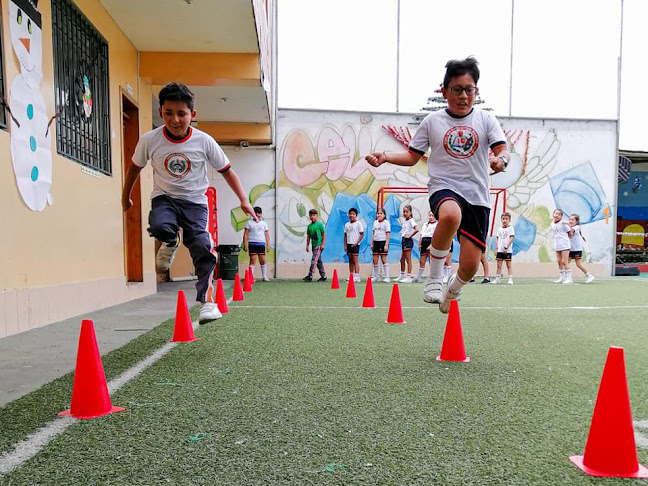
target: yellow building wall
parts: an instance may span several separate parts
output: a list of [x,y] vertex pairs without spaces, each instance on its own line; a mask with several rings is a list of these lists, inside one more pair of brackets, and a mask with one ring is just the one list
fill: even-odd
[[[132,96],[139,108],[140,134],[151,129],[151,87],[138,78],[138,52],[97,0],[74,0],[77,6],[109,43],[110,106],[112,149],[112,176],[102,175],[98,178],[82,173],[80,164],[57,154],[55,124],[52,125],[52,194],[55,202],[40,212],[31,211],[22,201],[12,169],[8,130],[0,130],[0,156],[5,162],[5,177],[0,178],[0,197],[3,234],[0,238],[0,337],[12,334],[150,294],[155,292],[154,243],[145,231],[148,212],[150,208],[149,195],[152,188],[152,173],[144,170],[141,175],[142,191],[144,283],[127,284],[125,274],[123,216],[120,199],[123,181],[122,158],[121,88],[132,87]],[[43,79],[41,87],[49,116],[55,113],[52,42],[51,2],[39,2],[43,28]],[[2,11],[6,90],[8,99],[12,80],[21,70],[11,45],[8,1],[2,1]]]

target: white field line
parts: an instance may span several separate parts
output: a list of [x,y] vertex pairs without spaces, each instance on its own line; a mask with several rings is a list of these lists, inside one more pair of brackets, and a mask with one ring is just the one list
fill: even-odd
[[[606,310],[629,309],[647,309],[648,305],[607,306],[562,306],[564,307],[552,306],[529,307],[521,306],[468,306],[462,305],[460,309],[493,310]],[[304,306],[270,305],[247,305],[236,308],[237,310],[248,309],[288,309],[292,310],[301,309],[365,309],[360,306]],[[435,309],[435,304],[430,304],[426,306],[402,306],[402,309]],[[389,309],[389,306],[375,306],[374,309]]]
[[[14,470],[33,457],[50,442],[78,420],[69,416],[57,418],[16,444],[13,450],[0,454],[0,477]],[[155,363],[175,347],[177,343],[171,342],[165,344],[150,355],[122,373],[107,384],[110,395],[114,393]],[[191,323],[194,330],[198,329],[199,325],[197,321]],[[232,302],[231,298],[227,300],[228,305]]]
[[634,420],[633,422],[635,435],[635,439],[636,445],[645,449],[648,449],[648,432],[648,420]]

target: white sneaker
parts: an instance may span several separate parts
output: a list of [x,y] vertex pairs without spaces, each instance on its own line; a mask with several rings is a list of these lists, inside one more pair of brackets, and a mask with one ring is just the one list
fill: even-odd
[[494,281],[492,283],[495,285],[499,284],[501,280],[500,281],[500,277],[496,277]]
[[266,276],[265,276],[261,279],[265,282],[269,282],[270,281],[268,277]]
[[355,276],[355,281],[356,283],[361,282],[361,278],[359,276]]
[[440,303],[442,300],[442,282],[438,279],[434,279],[427,277],[424,287],[424,301],[428,303]]
[[448,282],[448,286],[441,302],[439,305],[439,309],[442,313],[447,314],[450,308],[450,304],[452,300],[456,300],[462,292],[462,290],[456,293],[450,291],[450,287],[456,277],[453,275]]
[[392,281],[398,283],[402,282],[405,277],[406,276],[400,276],[398,277],[397,277]]
[[384,283],[390,283],[392,282],[389,276],[385,276],[383,280]]
[[559,276],[559,279],[553,281],[553,283],[563,283],[565,279],[565,278],[561,276],[560,278]]
[[156,255],[156,271],[162,273],[168,271],[174,259],[176,253],[180,245],[179,237],[176,241],[175,246],[172,246],[167,243],[162,243]]
[[411,277],[407,276],[401,280],[401,283],[412,283],[412,281],[413,281]]
[[421,278],[418,276],[414,276],[416,277],[413,277],[411,281],[415,283],[417,283],[421,282]]
[[562,284],[573,284],[573,280],[571,279],[566,279],[562,281]]
[[585,283],[588,284],[594,281],[595,279],[595,277],[593,275],[589,274],[586,276],[586,280]]
[[507,284],[509,285],[513,285],[513,279],[510,277],[509,276]]
[[349,282],[351,279],[352,278],[350,274],[346,279],[346,282]]
[[214,303],[207,302],[203,304],[200,310],[199,315],[199,324],[204,324],[220,318],[222,317],[222,315],[218,308],[218,306]]

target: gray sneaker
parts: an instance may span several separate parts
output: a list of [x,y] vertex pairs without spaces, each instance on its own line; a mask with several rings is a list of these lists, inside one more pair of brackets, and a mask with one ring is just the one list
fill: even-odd
[[180,241],[178,237],[174,246],[167,243],[162,243],[156,255],[156,271],[162,273],[168,271],[174,259],[176,253],[180,245]]
[[424,301],[428,303],[441,303],[442,299],[442,283],[440,279],[434,279],[427,277],[424,287]]
[[462,292],[462,290],[456,293],[450,291],[450,288],[456,277],[457,276],[453,275],[448,282],[448,286],[441,302],[439,305],[439,309],[442,313],[447,314],[450,308],[450,304],[452,300],[456,300]]

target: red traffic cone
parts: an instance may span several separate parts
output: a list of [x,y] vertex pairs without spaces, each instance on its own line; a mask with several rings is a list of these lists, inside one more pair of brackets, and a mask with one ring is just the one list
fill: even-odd
[[195,337],[190,315],[184,291],[180,289],[178,292],[176,314],[173,338],[168,342],[181,342],[185,343],[199,340],[201,339]]
[[70,416],[81,419],[90,419],[125,410],[124,408],[112,406],[104,371],[97,345],[93,320],[83,320],[81,326],[72,394],[71,408],[58,414],[60,416]]
[[356,294],[354,276],[353,274],[350,274],[350,276],[347,287],[346,298],[357,298]]
[[460,315],[457,301],[452,299],[448,317],[440,356],[435,357],[437,361],[446,361],[469,362],[470,358],[466,356],[461,325]]
[[216,298],[216,303],[218,307],[221,314],[225,314],[229,312],[228,310],[227,299],[225,295],[222,279],[219,278],[217,281]]
[[331,289],[338,289],[340,288],[338,278],[337,269],[334,269],[333,274]]
[[362,307],[367,308],[374,308],[375,306],[373,289],[372,284],[372,279],[368,277],[363,298],[363,302]]
[[239,274],[237,273],[236,272],[234,282],[233,301],[243,301],[245,300]]
[[398,324],[405,323],[403,316],[399,290],[398,284],[394,283],[393,286],[391,297],[389,310],[387,320],[384,322]]
[[252,289],[250,277],[250,269],[248,268],[245,272],[244,276],[243,291],[246,292],[252,292]]
[[624,349],[620,347],[610,347],[605,365],[593,414],[585,451],[583,456],[570,456],[569,459],[588,475],[602,477],[648,478],[648,469],[638,463],[626,375],[624,359]]
[[251,286],[254,286],[255,282],[253,274],[254,270],[254,268],[253,267],[249,267],[249,272],[250,282]]

